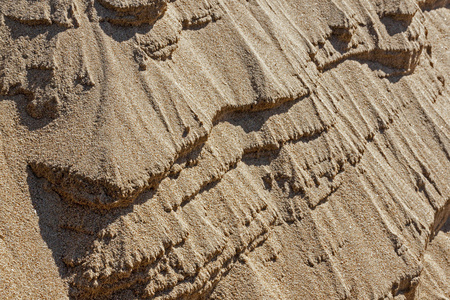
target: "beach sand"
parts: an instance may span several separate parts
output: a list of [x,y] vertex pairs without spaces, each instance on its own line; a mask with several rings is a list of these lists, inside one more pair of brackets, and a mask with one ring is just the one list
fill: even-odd
[[450,88],[450,0],[167,0],[0,0],[0,299],[450,299]]

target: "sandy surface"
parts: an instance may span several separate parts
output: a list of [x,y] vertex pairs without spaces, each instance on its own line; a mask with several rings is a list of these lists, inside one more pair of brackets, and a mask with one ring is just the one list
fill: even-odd
[[450,86],[450,1],[443,0],[0,0],[0,299],[450,299]]

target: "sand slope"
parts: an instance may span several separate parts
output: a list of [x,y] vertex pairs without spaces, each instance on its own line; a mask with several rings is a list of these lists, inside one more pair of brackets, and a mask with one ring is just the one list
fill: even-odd
[[0,297],[8,299],[147,299],[449,299],[448,218],[450,214],[450,77],[450,1],[416,0],[202,0],[72,0],[12,1],[0,0],[0,255]]

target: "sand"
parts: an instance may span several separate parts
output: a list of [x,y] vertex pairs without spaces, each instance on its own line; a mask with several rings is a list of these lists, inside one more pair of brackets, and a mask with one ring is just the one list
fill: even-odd
[[450,299],[450,232],[450,0],[187,0],[0,0],[0,299]]

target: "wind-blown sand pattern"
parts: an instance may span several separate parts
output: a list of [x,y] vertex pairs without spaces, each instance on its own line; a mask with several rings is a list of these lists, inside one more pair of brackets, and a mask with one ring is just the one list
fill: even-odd
[[0,0],[0,299],[450,299],[450,153],[450,0],[163,0]]

